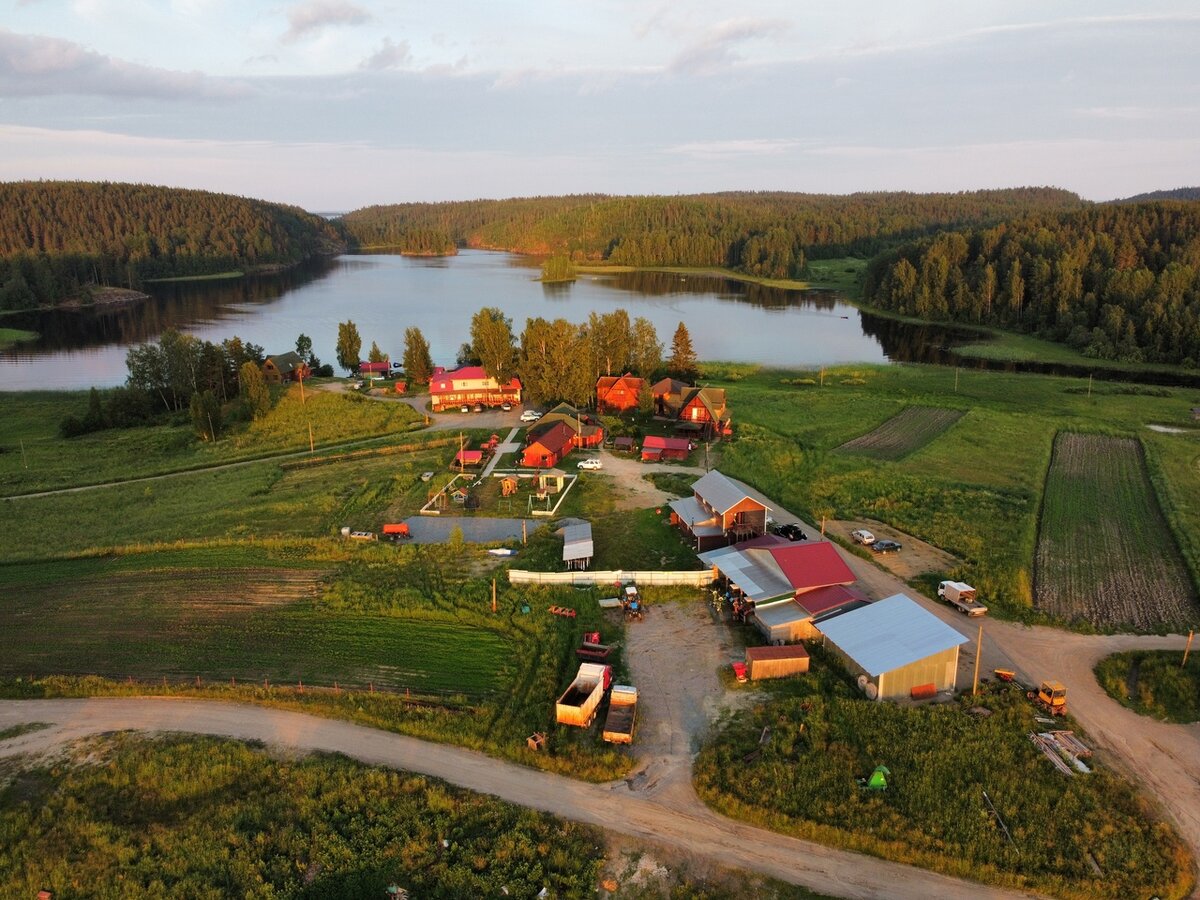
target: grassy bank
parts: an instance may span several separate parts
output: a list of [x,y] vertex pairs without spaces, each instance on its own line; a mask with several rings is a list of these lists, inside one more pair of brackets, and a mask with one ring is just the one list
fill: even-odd
[[616,265],[574,265],[575,272],[582,274],[617,274],[641,271],[670,273],[691,277],[712,277],[785,290],[806,290],[817,289],[842,291],[851,299],[857,297],[861,290],[861,275],[868,261],[855,258],[840,258],[827,260],[810,260],[808,266],[808,277],[804,279],[787,279],[769,278],[750,275],[726,267],[710,267],[700,268],[673,266],[651,267],[640,267]]
[[[1100,765],[1090,776],[1060,776],[1025,736],[1035,728],[1032,707],[1019,691],[1007,690],[943,705],[912,708],[863,700],[818,651],[810,674],[770,688],[769,697],[734,717],[698,756],[694,781],[702,798],[720,812],[772,830],[1000,886],[1070,898],[1186,897],[1192,888],[1191,856],[1170,825],[1152,820],[1129,784]],[[868,791],[859,785],[881,763],[891,771],[887,791]],[[1012,837],[1010,842],[983,798],[986,791]],[[972,715],[972,706],[989,712]]]
[[5,350],[10,348],[19,343],[37,340],[40,335],[36,332],[21,329],[5,328],[0,328],[0,350]]
[[1136,712],[1164,721],[1186,724],[1200,721],[1200,663],[1194,654],[1189,654],[1188,663],[1183,665],[1182,652],[1154,651],[1132,651],[1107,657],[1096,666],[1095,671],[1098,682],[1113,699]]

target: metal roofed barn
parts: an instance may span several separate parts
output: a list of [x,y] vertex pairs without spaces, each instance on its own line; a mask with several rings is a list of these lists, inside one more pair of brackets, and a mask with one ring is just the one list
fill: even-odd
[[852,673],[859,676],[859,684],[871,699],[896,699],[910,697],[914,688],[933,685],[936,691],[953,691],[956,686],[959,647],[970,640],[903,594],[897,594],[861,608],[849,611],[821,623],[819,627],[828,644],[843,660]]
[[594,548],[591,524],[586,523],[569,525],[563,528],[564,543],[563,560],[569,570],[587,569],[594,554]]

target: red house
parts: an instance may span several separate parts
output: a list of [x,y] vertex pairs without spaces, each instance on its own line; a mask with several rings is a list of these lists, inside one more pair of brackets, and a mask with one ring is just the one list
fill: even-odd
[[637,409],[640,395],[644,381],[627,373],[621,376],[603,376],[598,379],[596,387],[597,409],[601,411],[621,412]]
[[477,403],[491,407],[500,406],[504,401],[515,405],[520,403],[522,386],[518,378],[514,377],[505,385],[501,385],[486,373],[481,366],[465,366],[450,372],[436,368],[429,384],[432,409],[437,412],[458,407],[464,404],[472,405]]
[[717,435],[729,433],[729,420],[724,389],[712,388],[691,388],[682,395],[680,408],[677,415],[678,427],[696,431],[708,435]]
[[670,438],[651,435],[643,439],[641,461],[658,461],[663,459],[686,460],[692,448],[691,442],[684,438]]
[[571,450],[575,442],[575,432],[563,422],[555,422],[552,426],[538,433],[524,449],[522,453],[522,465],[528,467],[549,468],[558,464]]
[[308,366],[294,350],[286,353],[266,357],[262,367],[264,378],[268,384],[278,384],[284,382],[294,382],[310,376],[311,372]]

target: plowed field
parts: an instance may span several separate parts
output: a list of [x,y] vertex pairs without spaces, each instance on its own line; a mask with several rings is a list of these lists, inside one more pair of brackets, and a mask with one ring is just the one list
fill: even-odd
[[1173,536],[1166,523],[1146,471],[1141,445],[1133,439],[1060,432],[1056,439],[1045,488],[1035,562],[1035,602],[1041,609],[1069,620],[1083,620],[1099,627],[1129,626],[1151,631],[1194,624],[1200,616],[1196,595]]
[[840,450],[883,460],[898,460],[925,446],[949,428],[963,416],[963,411],[943,408],[914,406],[906,408],[871,431],[841,445]]

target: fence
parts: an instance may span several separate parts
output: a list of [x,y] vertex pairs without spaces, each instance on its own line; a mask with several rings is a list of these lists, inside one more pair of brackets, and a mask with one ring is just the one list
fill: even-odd
[[699,571],[622,571],[542,572],[522,570],[509,570],[508,575],[511,584],[577,585],[581,586],[615,584],[632,581],[642,585],[677,585],[705,587],[713,581],[712,571],[708,569]]

